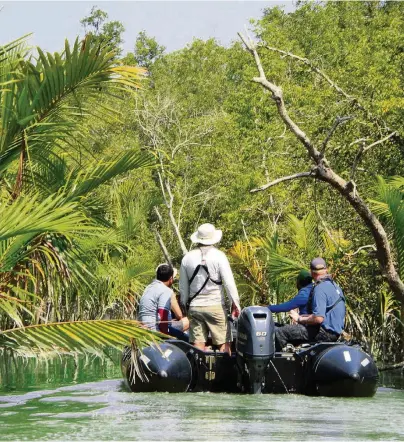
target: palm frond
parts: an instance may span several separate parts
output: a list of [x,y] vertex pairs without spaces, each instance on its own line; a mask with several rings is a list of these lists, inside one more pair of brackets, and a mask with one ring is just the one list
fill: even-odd
[[67,195],[67,200],[70,201],[87,194],[102,184],[115,177],[124,173],[138,168],[149,167],[154,165],[153,156],[145,152],[140,152],[135,149],[131,149],[119,154],[113,158],[101,161],[88,165],[86,171],[80,170],[72,174],[65,186],[65,191]]
[[107,47],[101,49],[96,38],[88,37],[83,43],[76,40],[72,49],[66,40],[65,51],[61,54],[45,54],[38,48],[38,58],[35,65],[28,60],[20,60],[19,69],[10,71],[7,88],[0,99],[2,127],[0,134],[0,170],[5,170],[21,153],[29,148],[32,152],[41,148],[45,142],[68,139],[78,120],[76,115],[82,116],[82,102],[92,98],[98,98],[103,87],[119,86],[128,90],[138,88],[140,80],[144,73],[144,69],[124,66],[116,67],[115,53]]
[[99,353],[106,347],[111,347],[120,350],[133,339],[140,348],[146,346],[153,342],[158,342],[168,336],[143,328],[139,322],[131,320],[95,320],[93,321],[77,321],[61,323],[49,323],[8,330],[0,332],[0,348],[9,348],[23,355],[58,353]]
[[[374,212],[386,220],[393,233],[393,237],[396,251],[400,277],[404,277],[404,192],[401,188],[401,185],[389,185],[382,177],[378,177],[375,189],[377,192],[378,199],[371,200]],[[397,184],[401,182],[396,177],[394,182]]]
[[37,195],[31,196],[26,195],[20,197],[11,204],[1,208],[0,227],[0,240],[6,240],[12,237],[34,233],[54,232],[65,233],[95,229],[81,212],[77,210],[77,203],[71,202],[62,204],[63,195],[52,195],[40,202]]
[[305,264],[299,260],[294,260],[286,257],[276,252],[270,252],[267,257],[267,269],[269,277],[277,281],[296,277],[299,271],[306,268]]
[[318,254],[319,248],[319,230],[318,221],[314,212],[309,212],[303,219],[299,220],[298,218],[291,214],[287,216],[287,226],[294,244],[295,244],[308,256],[314,256]]

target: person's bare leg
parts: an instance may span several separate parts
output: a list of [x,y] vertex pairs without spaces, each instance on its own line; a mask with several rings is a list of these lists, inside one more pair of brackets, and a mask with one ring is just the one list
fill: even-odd
[[203,351],[205,351],[205,342],[196,342],[191,345],[193,345],[197,348]]

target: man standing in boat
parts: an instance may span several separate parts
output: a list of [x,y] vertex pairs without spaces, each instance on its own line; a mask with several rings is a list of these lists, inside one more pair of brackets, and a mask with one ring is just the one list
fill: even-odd
[[310,268],[314,283],[309,296],[308,305],[308,315],[301,315],[295,311],[291,311],[289,314],[296,324],[288,325],[281,327],[277,327],[275,331],[276,349],[280,351],[289,343],[296,345],[306,342],[332,342],[337,341],[343,330],[345,318],[345,300],[342,290],[328,273],[326,263],[323,258],[316,258],[311,261]]
[[231,334],[230,325],[227,319],[227,315],[224,288],[232,304],[232,316],[237,317],[240,311],[239,297],[228,259],[223,252],[214,247],[222,238],[222,231],[217,229],[211,224],[202,224],[191,237],[191,241],[199,247],[187,253],[184,257],[181,264],[179,285],[181,302],[187,308],[190,325],[190,343],[205,351],[206,342],[210,331],[213,345],[217,346],[220,351],[230,352]]
[[[181,310],[172,287],[177,271],[170,264],[160,264],[156,270],[156,279],[150,284],[146,288],[139,302],[138,319],[140,321],[151,330],[161,331],[162,333],[169,334],[177,337],[189,328],[189,324],[188,319],[183,317]],[[171,310],[173,311],[177,320],[172,320],[171,314]]]

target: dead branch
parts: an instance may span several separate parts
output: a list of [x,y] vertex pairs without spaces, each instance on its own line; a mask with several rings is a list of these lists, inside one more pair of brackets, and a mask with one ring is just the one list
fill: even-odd
[[306,58],[298,56],[288,51],[286,51],[273,47],[266,45],[259,45],[264,48],[281,54],[297,60],[307,65],[312,71],[316,73],[320,76],[334,89],[341,95],[350,101],[354,106],[363,111],[365,110],[364,106],[359,103],[358,99],[352,96],[347,93],[326,75],[325,73],[315,66],[314,66],[312,62]]
[[365,147],[364,146],[363,153],[364,153],[373,147],[386,141],[396,135],[398,134],[394,131],[384,138],[373,143]]
[[351,253],[346,253],[346,255],[350,256],[354,256],[360,252],[360,251],[365,249],[370,248],[374,251],[377,251],[376,246],[373,244],[369,244],[371,245],[365,245],[358,248],[355,252]]
[[259,77],[254,77],[253,81],[259,84],[272,93],[272,98],[275,102],[280,116],[283,121],[289,129],[302,143],[306,148],[311,158],[317,163],[322,157],[321,153],[316,149],[311,141],[305,133],[290,117],[286,109],[283,98],[283,93],[282,89],[267,79],[259,56],[257,52],[255,43],[248,36],[248,42],[246,37],[240,33],[238,34],[247,49],[253,56],[259,73]]
[[382,139],[375,142],[365,147],[365,143],[364,143],[366,139],[359,139],[349,145],[351,146],[358,143],[358,142],[362,142],[362,145],[360,147],[354,160],[350,175],[350,181],[353,181],[358,166],[363,154],[372,148],[388,140],[397,134],[395,133],[397,132],[392,132],[387,136]]
[[258,188],[257,188],[250,190],[250,193],[257,193],[255,192],[263,191],[282,182],[287,181],[293,180],[298,178],[311,177],[315,177],[316,175],[316,171],[315,167],[312,171],[308,172],[303,172],[288,176],[280,178],[277,179]]
[[171,265],[172,265],[172,261],[170,255],[160,234],[156,228],[155,233],[156,239],[164,256],[167,263]]
[[[254,77],[253,81],[259,84],[265,89],[271,92],[271,97],[275,102],[280,117],[289,129],[304,146],[310,157],[315,163],[316,177],[332,186],[343,198],[347,200],[352,207],[359,215],[372,234],[377,248],[377,257],[382,274],[386,279],[392,291],[400,302],[404,303],[404,284],[401,280],[397,272],[392,256],[389,240],[387,235],[381,223],[371,211],[366,203],[359,195],[353,182],[347,182],[332,169],[325,157],[315,146],[305,133],[290,117],[286,109],[284,102],[282,89],[267,79],[259,56],[255,44],[249,36],[246,37],[240,33],[239,35],[247,50],[253,57],[259,73],[259,77]],[[268,188],[278,183],[291,179],[298,178],[300,174],[296,174],[295,176],[287,177],[277,180],[262,187]],[[311,172],[307,172],[302,176],[310,176]]]
[[324,154],[327,145],[329,141],[340,124],[342,124],[353,119],[355,117],[349,116],[343,117],[339,117],[337,116],[327,136],[322,145],[321,152]]
[[173,205],[174,197],[172,193],[170,184],[168,178],[165,182],[165,187],[168,193],[170,200],[169,198],[169,203],[167,204],[166,205],[168,209],[169,217],[173,228],[178,240],[183,254],[185,255],[188,251],[181,234],[173,212]]

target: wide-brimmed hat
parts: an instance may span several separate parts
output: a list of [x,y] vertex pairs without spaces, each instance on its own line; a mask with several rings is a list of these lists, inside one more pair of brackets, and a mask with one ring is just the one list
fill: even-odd
[[212,245],[217,243],[221,240],[222,236],[222,231],[216,229],[211,223],[206,223],[199,226],[198,230],[192,234],[190,238],[193,243],[197,243],[205,245]]

